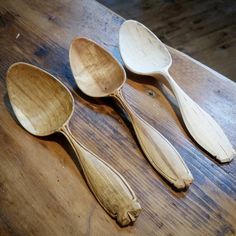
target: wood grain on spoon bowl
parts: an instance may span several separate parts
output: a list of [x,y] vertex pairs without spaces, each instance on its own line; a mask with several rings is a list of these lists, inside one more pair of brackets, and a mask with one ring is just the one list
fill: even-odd
[[153,37],[153,33],[147,28],[142,27],[140,23],[136,21],[132,20],[128,20],[121,25],[119,36],[119,42],[120,42],[119,46],[121,55],[124,62],[127,68],[132,71],[135,71],[135,73],[144,75],[149,74],[154,74],[160,72],[164,69],[168,69],[171,65],[172,61],[171,57],[167,49],[159,39],[155,37]]
[[[111,55],[102,49],[96,44],[89,40],[85,38],[76,38],[72,43],[70,49],[70,58],[71,66],[73,73],[74,77],[80,88],[83,92],[89,96],[96,97],[103,97],[107,96],[115,91],[120,88],[124,84],[126,77],[125,71]],[[97,66],[101,64],[103,66]]]
[[123,226],[127,225],[135,221],[141,210],[141,208],[134,193],[129,185],[119,173],[108,164],[94,154],[85,147],[76,141],[69,128],[69,120],[73,113],[74,103],[72,95],[66,87],[57,79],[48,73],[32,65],[24,63],[16,63],[9,68],[7,75],[7,87],[11,104],[18,120],[27,131],[35,135],[42,136],[51,134],[55,132],[61,132],[68,140],[76,153],[86,179],[89,186],[98,201],[108,213],[112,217],[117,219],[118,223]]
[[74,106],[73,97],[66,87],[59,81],[46,72],[32,65],[24,63],[15,63],[9,69],[7,75],[7,87],[12,107],[17,118],[24,128],[31,133],[38,136],[42,136],[49,135],[59,130],[70,118],[73,112]]
[[236,154],[236,153],[224,132],[214,119],[206,112],[182,90],[169,73],[168,70],[172,63],[171,56],[164,44],[147,28],[139,22],[131,20],[128,20],[123,23],[120,29],[119,36],[119,43],[121,55],[127,68],[133,72],[139,74],[152,76],[165,84],[172,92],[175,96],[178,103],[183,120],[190,134],[202,147],[219,161],[223,163],[231,161]]
[[126,74],[123,67],[120,64],[114,57],[103,48],[91,40],[84,38],[75,38],[70,47],[70,63],[74,77],[79,88],[86,94],[93,97],[100,97],[109,96],[115,98],[118,103],[124,108],[129,116],[140,144],[146,156],[154,168],[171,183],[176,187],[180,189],[188,187],[192,182],[193,178],[189,170],[181,157],[175,148],[170,144],[168,140],[133,111],[123,96],[121,89],[126,79]]

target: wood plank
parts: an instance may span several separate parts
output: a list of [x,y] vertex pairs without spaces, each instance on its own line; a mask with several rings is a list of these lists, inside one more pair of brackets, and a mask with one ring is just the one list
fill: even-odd
[[[70,42],[75,35],[84,35],[100,43],[121,60],[118,48],[118,31],[123,19],[95,2],[86,0],[48,1],[47,3],[38,1],[12,0],[7,2],[0,2],[1,21],[0,53],[5,57],[1,57],[0,82],[0,145],[1,149],[0,160],[0,225],[1,235],[166,235],[234,235],[236,222],[236,190],[235,161],[226,165],[220,165],[214,161],[190,139],[174,111],[179,109],[174,105],[173,108],[162,93],[163,88],[148,77],[141,77],[128,73],[129,80],[125,87],[125,95],[130,105],[146,120],[167,137],[180,153],[188,165],[194,177],[194,182],[187,192],[176,192],[155,172],[141,152],[125,115],[119,115],[120,108],[108,99],[94,99],[86,97],[76,86],[69,67],[68,50]],[[89,190],[81,174],[79,165],[72,151],[62,136],[54,135],[47,138],[40,138],[30,135],[15,122],[7,97],[5,81],[5,73],[9,66],[16,61],[30,62],[52,73],[70,88],[75,99],[75,114],[72,118],[70,126],[75,137],[119,171],[127,180],[135,192],[143,209],[136,223],[132,226],[121,228],[106,214]],[[236,87],[235,83],[212,71],[175,50],[170,49],[174,59],[171,73],[190,96],[212,115],[223,128],[236,149],[236,115],[235,111]],[[174,104],[174,100],[171,96],[167,95]],[[20,36],[16,39],[19,32]]]

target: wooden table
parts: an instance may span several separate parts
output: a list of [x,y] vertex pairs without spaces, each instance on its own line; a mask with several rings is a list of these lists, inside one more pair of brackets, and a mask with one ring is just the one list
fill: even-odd
[[[223,165],[218,164],[191,139],[183,127],[175,100],[165,90],[162,86],[151,79],[138,76],[128,73],[129,79],[124,89],[125,95],[131,106],[145,119],[168,138],[180,153],[188,165],[194,177],[194,182],[186,192],[177,192],[169,186],[151,166],[140,150],[126,115],[119,115],[120,108],[108,99],[94,99],[86,97],[76,86],[70,68],[68,58],[68,47],[73,37],[77,35],[90,37],[108,49],[121,61],[118,46],[118,31],[123,19],[96,2],[89,0],[68,0],[46,1],[13,0],[9,1],[0,0],[0,51],[1,59],[0,76],[0,199],[0,235],[173,235],[236,235],[236,161]],[[29,62],[42,68],[53,74],[69,87],[75,99],[75,112],[70,125],[75,137],[119,171],[129,182],[136,194],[143,209],[135,225],[123,228],[119,227],[100,206],[88,188],[82,176],[79,164],[64,137],[58,134],[45,138],[34,137],[28,133],[17,123],[10,106],[6,89],[5,77],[8,66],[17,61]],[[188,94],[213,116],[222,127],[236,149],[236,84],[223,76],[181,53],[171,49],[171,53],[174,59],[171,73]]]

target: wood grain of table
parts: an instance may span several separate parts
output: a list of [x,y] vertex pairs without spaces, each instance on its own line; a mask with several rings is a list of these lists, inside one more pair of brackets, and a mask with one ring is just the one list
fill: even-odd
[[[16,0],[6,1],[0,0],[0,9],[0,136],[0,235],[182,235],[236,235],[236,161],[222,165],[218,163],[192,140],[183,126],[175,100],[164,87],[150,78],[138,76],[128,72],[128,81],[124,88],[124,95],[135,111],[168,138],[184,158],[194,177],[194,182],[187,191],[178,192],[171,188],[150,165],[140,149],[128,119],[123,111],[109,99],[93,99],[86,96],[76,87],[69,65],[68,50],[72,38],[76,36],[86,36],[96,41],[106,48],[121,61],[118,46],[118,30],[124,19],[94,1],[88,0],[70,0],[42,1]],[[18,124],[10,106],[6,88],[5,77],[8,66],[17,61],[29,62],[50,72],[63,82],[71,91],[75,99],[75,112],[70,125],[74,136],[86,146],[118,170],[127,180],[135,192],[143,209],[134,225],[122,228],[104,211],[90,191],[83,177],[79,164],[64,137],[58,134],[45,138],[34,137],[28,133]],[[169,48],[173,57],[173,64],[170,73],[189,95],[217,120],[228,136],[232,144],[236,149],[236,84],[223,76],[176,50]]]

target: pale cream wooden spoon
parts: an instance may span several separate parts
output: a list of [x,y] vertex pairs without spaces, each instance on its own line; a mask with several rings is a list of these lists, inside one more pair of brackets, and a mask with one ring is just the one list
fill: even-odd
[[93,97],[102,97],[109,96],[115,98],[123,107],[129,115],[138,139],[142,148],[148,159],[155,169],[177,188],[184,188],[189,186],[193,179],[189,170],[181,157],[174,147],[156,130],[135,113],[127,103],[122,95],[121,88],[126,79],[126,74],[123,68],[115,58],[103,48],[91,40],[84,38],[75,38],[70,47],[70,63],[74,77],[79,88],[87,95]]
[[65,135],[76,153],[88,184],[90,188],[99,202],[109,215],[116,219],[119,224],[123,226],[135,221],[140,212],[141,208],[132,189],[119,173],[104,161],[91,152],[81,144],[76,141],[69,128],[69,122],[74,110],[74,100],[69,90],[57,79],[45,71],[32,65],[24,63],[15,63],[9,69],[7,75],[7,87],[11,104],[17,118],[23,127],[32,134],[38,136],[44,136],[59,132]]
[[[194,139],[207,151],[222,163],[231,161],[236,154],[231,144],[221,128],[211,116],[207,113],[197,104],[181,89],[170,75],[168,71],[172,63],[172,59],[168,50],[160,40],[147,28],[139,22],[132,20],[128,20],[123,23],[120,29],[119,36],[119,45],[122,58],[127,68],[131,71],[137,74],[153,76],[155,78],[160,80],[172,91],[176,98],[185,124],[188,130]],[[165,80],[160,75],[160,74],[164,76]]]

